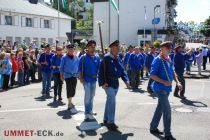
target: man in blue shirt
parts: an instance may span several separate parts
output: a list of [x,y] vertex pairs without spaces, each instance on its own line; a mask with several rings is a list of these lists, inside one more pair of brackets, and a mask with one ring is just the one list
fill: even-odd
[[58,100],[61,101],[62,99],[61,94],[62,90],[62,86],[63,82],[61,81],[60,74],[60,67],[61,59],[63,55],[62,54],[62,48],[63,47],[59,46],[57,48],[57,53],[53,55],[52,59],[51,60],[52,66],[52,70],[54,82],[54,103],[57,99],[57,94],[58,96]]
[[101,63],[100,62],[99,75],[99,86],[103,86],[102,87],[105,91],[107,96],[106,100],[104,116],[104,124],[111,130],[115,130],[119,127],[115,124],[115,111],[116,101],[116,97],[119,87],[119,80],[117,80],[121,77],[124,82],[126,83],[127,87],[129,87],[129,82],[128,77],[122,65],[119,60],[118,55],[118,54],[120,50],[119,41],[117,40],[111,44],[110,45],[110,53],[105,55],[105,56]]
[[128,48],[127,53],[125,55],[123,63],[124,65],[125,70],[126,69],[129,79],[130,82],[131,80],[131,72],[129,68],[127,70],[128,61],[130,56],[133,51],[133,47],[130,45]]
[[74,112],[74,104],[72,103],[72,99],[75,95],[77,82],[78,73],[78,69],[79,59],[74,53],[74,51],[75,49],[73,44],[69,44],[68,46],[67,44],[67,54],[62,57],[60,67],[60,75],[61,80],[66,82],[66,87],[68,102],[68,110],[70,110],[73,114]]
[[86,54],[85,54],[80,57],[79,66],[78,73],[79,71],[80,82],[83,84],[85,92],[84,102],[85,106],[85,121],[89,121],[93,119],[94,119],[92,115],[96,115],[97,114],[93,113],[93,100],[95,95],[97,76],[98,76],[98,72],[100,61],[100,60],[99,56],[95,54],[96,41],[90,40],[87,45],[87,50]]
[[191,72],[191,67],[193,62],[195,58],[195,54],[193,53],[192,52],[190,56],[186,61],[186,74],[190,74]]
[[136,88],[137,90],[140,82],[140,70],[143,69],[144,61],[142,54],[141,55],[139,47],[135,47],[134,51],[130,56],[128,62],[128,67],[131,71],[131,87],[135,90]]
[[143,57],[143,61],[144,61],[142,68],[140,71],[140,72],[141,79],[145,79],[143,78],[144,74],[144,69],[146,57],[146,55],[144,51],[144,48],[142,47],[140,47],[140,53]]
[[[178,86],[177,85],[174,92],[174,96],[177,97],[180,97],[182,99],[183,99],[187,98],[184,96],[185,92],[185,86],[184,71],[187,58],[188,59],[189,59],[192,52],[192,49],[190,49],[187,53],[183,53],[183,47],[181,46],[177,46],[175,49],[174,63],[175,71],[178,77],[178,78],[182,85],[182,89],[180,92]],[[180,93],[180,96],[178,94],[179,91]]]
[[[147,54],[146,59],[145,66],[148,72],[150,73],[151,67],[151,65],[153,61],[156,56],[156,48],[153,46],[150,47],[150,52],[151,53]],[[153,81],[152,77],[151,79],[150,77],[149,80],[147,88],[148,93],[152,94],[153,92],[151,85],[152,85]]]
[[48,43],[45,47],[45,52],[41,54],[39,60],[38,59],[39,64],[41,64],[42,81],[42,93],[44,97],[45,93],[48,97],[49,95],[49,94],[51,86],[51,65],[52,67],[51,63],[51,59],[53,55],[51,52],[50,46]]
[[153,90],[156,95],[157,95],[158,99],[158,103],[154,115],[150,124],[150,133],[154,134],[158,134],[162,135],[163,133],[158,128],[159,123],[162,115],[163,115],[163,121],[165,137],[166,140],[175,140],[171,133],[171,109],[170,104],[168,98],[169,94],[172,90],[172,82],[174,78],[181,90],[182,87],[177,77],[175,72],[173,70],[173,64],[169,56],[171,52],[173,46],[171,42],[169,41],[166,42],[161,43],[160,48],[161,46],[161,51],[159,55],[154,60],[151,66],[150,76],[154,81],[153,86]]

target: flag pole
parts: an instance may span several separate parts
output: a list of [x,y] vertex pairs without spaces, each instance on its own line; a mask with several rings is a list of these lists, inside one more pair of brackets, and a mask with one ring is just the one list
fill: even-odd
[[[146,37],[145,39],[146,32],[145,34],[146,30],[145,32],[146,28],[145,30],[146,26],[145,28],[146,25],[144,24],[144,48],[146,45]],[[144,20],[145,18],[145,22],[146,24],[146,6],[144,6],[145,14]]]
[[[119,28],[120,24],[119,22],[120,14],[118,13],[118,40],[121,40],[119,39],[120,37],[120,26]],[[120,4],[119,6],[119,0],[118,1],[118,11],[119,13],[120,7],[119,8]]]
[[[58,41],[60,41],[60,0],[58,0]],[[56,51],[57,49],[57,44],[56,46]]]
[[101,28],[101,24],[104,22],[102,21],[97,21],[97,23],[99,27],[99,33],[101,46],[102,54],[103,65],[103,69],[104,73],[103,72],[104,76],[105,84],[107,82],[106,79],[106,68],[104,56],[105,54],[103,44],[102,33]]

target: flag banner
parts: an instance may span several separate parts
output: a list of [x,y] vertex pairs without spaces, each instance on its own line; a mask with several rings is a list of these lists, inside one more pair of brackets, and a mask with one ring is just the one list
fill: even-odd
[[115,0],[109,0],[111,5],[113,6],[113,7],[118,13],[119,15],[119,9],[116,3],[115,4]]
[[62,5],[64,9],[67,9],[67,1],[66,0],[62,0]]

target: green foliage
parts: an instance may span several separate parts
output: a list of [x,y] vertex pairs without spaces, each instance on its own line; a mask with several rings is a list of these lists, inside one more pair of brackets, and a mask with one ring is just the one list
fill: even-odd
[[[69,7],[69,3],[67,1],[67,7],[65,10],[62,5],[62,1],[60,0],[59,6],[60,12],[61,12],[67,15],[71,16],[71,14],[68,7]],[[58,10],[58,0],[53,0],[52,2],[51,0],[52,7],[57,10]]]
[[210,37],[210,15],[209,18],[205,20],[203,28],[201,29],[201,33],[203,33],[206,37]]
[[84,1],[82,0],[78,0],[78,4],[80,7],[84,7]]
[[79,20],[78,20],[76,24],[76,29],[82,30],[86,30],[93,29],[93,27],[88,25],[88,21],[82,20],[83,19]]

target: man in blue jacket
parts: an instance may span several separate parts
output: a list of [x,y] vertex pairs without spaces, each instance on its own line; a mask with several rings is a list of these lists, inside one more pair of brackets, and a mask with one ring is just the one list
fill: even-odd
[[[186,97],[184,96],[185,92],[185,85],[184,72],[185,68],[186,60],[189,59],[192,52],[192,49],[190,49],[187,53],[183,53],[184,48],[181,46],[177,46],[175,49],[174,63],[175,71],[178,77],[178,78],[182,85],[182,90],[180,91],[177,85],[174,92],[174,95],[175,97],[180,97],[181,99],[185,99]],[[178,92],[180,92],[180,96],[178,94]]]
[[124,63],[124,68],[126,69],[129,79],[130,82],[131,80],[131,72],[129,68],[127,70],[128,61],[130,56],[133,51],[133,47],[131,45],[129,46],[124,58],[123,65]]
[[[151,65],[153,61],[156,56],[156,48],[153,46],[150,47],[150,52],[151,53],[147,54],[146,59],[145,66],[148,72],[150,73],[151,67]],[[153,92],[151,85],[152,85],[153,79],[149,78],[149,80],[147,88],[148,93],[152,94]]]
[[144,69],[145,65],[146,55],[144,51],[145,51],[143,47],[140,47],[140,53],[143,57],[143,60],[144,62],[140,71],[140,72],[141,79],[145,79],[143,78],[144,74]]
[[110,45],[110,53],[108,54],[106,54],[104,58],[100,64],[99,73],[99,86],[103,86],[102,87],[105,91],[107,96],[106,101],[104,116],[104,124],[111,130],[115,130],[119,127],[115,124],[115,111],[116,101],[116,97],[119,87],[119,80],[117,80],[121,77],[124,82],[126,83],[127,87],[129,87],[129,82],[128,77],[118,57],[118,52],[119,54],[120,48],[119,41],[117,40],[111,44]]
[[42,93],[43,95],[47,94],[45,95],[49,96],[51,85],[51,59],[53,55],[53,53],[51,53],[51,49],[49,44],[48,43],[45,47],[45,52],[41,54],[39,59],[38,61],[41,65],[42,81]]
[[58,100],[61,101],[62,99],[61,95],[62,89],[62,85],[63,83],[60,78],[60,67],[61,59],[63,55],[62,54],[62,47],[58,46],[57,49],[57,53],[53,55],[52,59],[51,60],[52,65],[52,69],[54,84],[54,103],[57,99],[57,95],[58,96]]
[[131,87],[134,89],[138,89],[139,84],[140,80],[140,72],[142,68],[143,70],[144,60],[144,59],[141,53],[140,54],[140,50],[139,47],[135,47],[134,51],[130,56],[128,62],[128,68],[130,69],[131,73]]
[[95,54],[96,41],[90,40],[87,45],[87,50],[85,54],[81,56],[79,62],[79,66],[78,70],[79,74],[80,82],[83,84],[85,92],[84,102],[85,106],[85,121],[89,121],[93,119],[94,119],[92,115],[96,115],[97,114],[93,113],[93,100],[95,95],[97,76],[98,78],[98,72],[99,68],[100,60],[99,56]]

